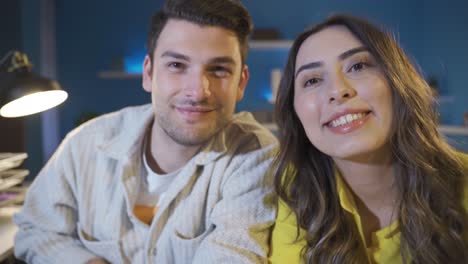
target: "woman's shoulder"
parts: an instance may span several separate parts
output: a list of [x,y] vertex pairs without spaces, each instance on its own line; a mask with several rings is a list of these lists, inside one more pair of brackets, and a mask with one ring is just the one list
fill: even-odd
[[279,198],[278,205],[278,212],[277,219],[276,221],[296,227],[297,223],[295,214],[294,213],[284,200],[280,199]]
[[458,156],[459,156],[459,157],[462,162],[465,174],[465,176],[467,172],[468,174],[468,154],[466,153],[462,153],[460,152]]
[[295,214],[285,202],[280,199],[278,203],[278,213],[272,235],[271,242],[270,263],[300,263],[301,251],[306,244],[306,242],[303,238],[305,234],[305,230],[299,229],[299,238],[297,232],[297,223]]
[[461,153],[458,153],[458,156],[462,163],[463,168],[464,182],[464,196],[463,205],[466,211],[467,210],[468,212],[468,154],[459,152]]

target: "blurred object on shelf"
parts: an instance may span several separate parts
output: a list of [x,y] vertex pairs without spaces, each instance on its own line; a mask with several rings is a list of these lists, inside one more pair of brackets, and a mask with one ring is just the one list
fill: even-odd
[[281,35],[279,31],[277,29],[273,28],[256,28],[258,29],[254,29],[252,35],[252,40],[276,40],[281,39]]
[[433,95],[434,97],[438,97],[440,93],[439,88],[439,82],[437,78],[435,76],[431,75],[430,75],[427,80],[427,84],[429,85],[432,90]]
[[278,68],[273,68],[275,69],[272,69],[270,77],[270,83],[271,87],[272,97],[269,101],[270,101],[270,103],[274,104],[276,101],[277,94],[279,87],[282,75],[282,70]]
[[251,111],[251,112],[254,117],[258,122],[263,124],[266,123],[270,123],[274,122],[273,118],[273,112],[269,110],[265,111]]
[[123,56],[116,56],[112,58],[110,68],[112,71],[116,71],[123,72],[125,69],[124,64],[124,60]]

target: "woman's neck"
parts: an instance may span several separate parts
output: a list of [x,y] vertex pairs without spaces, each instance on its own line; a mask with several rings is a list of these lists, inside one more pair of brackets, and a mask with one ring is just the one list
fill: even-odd
[[360,199],[370,204],[375,203],[379,203],[385,201],[388,196],[393,196],[394,184],[394,172],[393,165],[390,161],[380,164],[357,163],[350,161],[340,161],[336,163],[338,168],[343,178],[354,194]]
[[366,162],[351,160],[335,160],[335,163],[339,170],[343,179],[353,194],[357,209],[361,218],[362,226],[367,244],[369,245],[372,232],[376,231],[391,224],[397,217],[394,213],[398,194],[394,182],[394,165],[390,157],[386,157],[376,161]]

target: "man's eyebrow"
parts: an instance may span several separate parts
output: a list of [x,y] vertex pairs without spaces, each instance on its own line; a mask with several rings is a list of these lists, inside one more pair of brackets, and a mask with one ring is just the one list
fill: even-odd
[[187,56],[183,54],[171,51],[166,51],[160,56],[163,57],[171,57],[177,59],[188,61],[190,61],[190,58]]
[[[223,56],[221,57],[216,57],[209,60],[209,63],[214,64],[218,63],[221,64],[230,64],[235,65],[236,63],[234,59],[232,57],[228,56]],[[177,52],[171,51],[166,51],[160,56],[163,57],[169,57],[186,61],[190,62],[190,58],[187,56],[183,54]]]
[[235,65],[236,63],[234,59],[232,57],[228,56],[223,56],[221,57],[216,57],[209,60],[209,63],[214,64],[230,64]]
[[309,69],[321,67],[323,64],[323,62],[313,62],[305,64],[301,66],[300,66],[296,72],[295,77],[296,79],[298,75],[301,71],[303,71]]
[[370,50],[366,47],[362,46],[361,47],[357,47],[344,52],[337,57],[341,60],[344,60],[355,54],[361,52],[368,51]]

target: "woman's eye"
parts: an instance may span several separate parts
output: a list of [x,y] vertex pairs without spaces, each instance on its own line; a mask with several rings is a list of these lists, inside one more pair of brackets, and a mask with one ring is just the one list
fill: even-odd
[[304,83],[304,87],[308,87],[313,86],[319,83],[320,81],[320,79],[318,78],[312,78],[308,80]]
[[351,69],[350,67],[349,72],[358,72],[363,70],[368,67],[370,66],[366,63],[364,62],[360,62],[358,63],[357,63],[351,66]]

